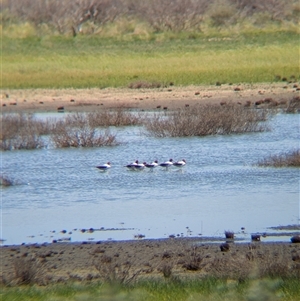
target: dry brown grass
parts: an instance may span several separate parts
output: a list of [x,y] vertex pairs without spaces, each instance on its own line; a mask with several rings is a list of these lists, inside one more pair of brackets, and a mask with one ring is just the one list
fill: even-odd
[[[284,259],[284,255],[277,251],[262,251],[259,246],[254,245],[249,245],[249,251],[245,253],[241,254],[235,251],[231,251],[224,253],[224,256],[216,258],[206,266],[212,275],[218,278],[233,279],[241,281],[248,279],[278,278],[299,277],[299,265],[293,263]],[[233,244],[232,248],[234,248]]]
[[257,110],[248,109],[239,105],[227,105],[223,106],[215,105],[201,105],[203,106],[192,107],[188,107],[164,114],[157,114],[145,121],[145,126],[149,134],[156,137],[180,137],[197,136],[216,135],[235,134],[251,132],[257,132],[266,130],[267,126],[262,122],[267,120],[269,112],[263,109]]
[[133,264],[128,260],[124,262],[118,260],[118,256],[116,254],[114,257],[105,255],[103,255],[98,259],[94,261],[94,266],[99,273],[99,278],[107,283],[118,284],[123,284],[125,285],[135,281],[137,277],[141,272],[141,269],[133,269]]
[[203,265],[203,256],[199,250],[200,250],[200,248],[196,246],[194,246],[190,248],[192,249],[186,250],[185,251],[185,255],[183,259],[183,263],[182,267],[187,270],[190,271],[198,271],[202,269],[205,265],[204,263]]
[[96,112],[90,113],[87,114],[87,118],[90,125],[96,127],[120,126],[128,126],[137,125],[141,124],[141,118],[140,114],[136,113],[136,114],[129,111],[124,107],[123,106],[113,109],[106,109],[100,110]]
[[35,119],[33,115],[29,114],[2,114],[0,117],[1,126],[0,137],[0,149],[5,150],[36,149],[46,147],[48,139],[43,139],[42,135],[50,135],[50,139],[55,147],[59,148],[64,147],[82,147],[105,146],[114,146],[119,144],[116,138],[116,135],[112,133],[107,129],[99,132],[98,126],[115,126],[134,125],[139,123],[140,117],[129,112],[121,108],[113,110],[105,110],[98,113],[92,113],[88,114],[80,113],[70,115],[61,120],[52,119],[48,119],[44,121]]
[[42,122],[35,120],[32,115],[28,114],[23,114],[2,114],[0,117],[1,126],[0,137],[0,148],[3,150],[31,149],[35,149],[44,147],[44,142],[40,135],[46,131],[46,130],[42,123]]
[[43,268],[43,264],[38,261],[34,258],[28,259],[30,258],[28,258],[21,257],[14,260],[15,278],[18,284],[42,284],[45,279],[43,279],[44,272],[45,272]]
[[85,147],[114,146],[119,144],[116,138],[116,134],[112,134],[109,129],[107,129],[101,132],[94,126],[90,124],[85,114],[78,114],[70,115],[64,119],[66,120],[57,122],[50,136],[53,143],[55,147],[59,148],[74,147]]
[[54,283],[68,280],[87,281],[99,280],[103,283],[132,284],[139,281],[154,279],[171,281],[209,278],[226,279],[230,281],[245,281],[252,279],[274,278],[279,279],[300,279],[300,252],[298,244],[258,242],[246,243],[227,243],[230,247],[220,251],[220,244],[207,244],[203,241],[199,244],[199,240],[193,241],[179,238],[166,240],[145,240],[121,242],[101,242],[101,244],[49,244],[42,246],[35,245],[2,247],[3,263],[2,284],[9,285],[17,285],[21,283],[36,284]]
[[291,151],[277,155],[273,155],[258,162],[258,166],[271,167],[300,167],[300,149],[292,151]]
[[300,96],[296,96],[292,98],[287,104],[286,113],[299,113],[300,111]]

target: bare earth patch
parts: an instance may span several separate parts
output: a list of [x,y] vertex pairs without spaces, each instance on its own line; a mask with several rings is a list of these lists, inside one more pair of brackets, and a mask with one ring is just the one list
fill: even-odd
[[266,99],[270,99],[275,102],[280,103],[289,100],[295,96],[299,95],[298,84],[294,83],[290,83],[280,82],[281,83],[261,84],[250,84],[211,86],[196,86],[180,87],[172,86],[165,88],[143,89],[115,88],[97,89],[98,88],[86,89],[34,89],[12,90],[2,90],[2,112],[15,112],[19,111],[28,112],[38,112],[57,111],[58,107],[63,107],[65,111],[93,111],[97,108],[102,107],[125,107],[144,110],[150,109],[165,108],[171,109],[183,107],[188,105],[203,104],[209,103],[214,104],[237,103],[244,104],[249,103],[253,104],[258,101]]

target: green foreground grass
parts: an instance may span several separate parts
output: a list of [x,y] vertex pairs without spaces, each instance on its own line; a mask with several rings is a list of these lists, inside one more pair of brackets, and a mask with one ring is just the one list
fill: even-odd
[[108,39],[91,36],[79,36],[75,37],[55,36],[16,38],[12,39],[2,36],[1,54],[2,88],[12,89],[37,88],[59,88],[126,87],[131,83],[137,81],[157,82],[167,85],[171,82],[178,86],[223,83],[244,83],[273,82],[277,75],[277,80],[284,78],[299,79],[299,36],[297,32],[273,31],[210,37],[200,35],[191,37],[184,36],[160,41],[159,39],[148,40],[126,41],[112,38]]
[[3,287],[0,297],[3,300],[9,301],[16,300],[29,300],[33,301],[64,300],[104,300],[135,300],[154,301],[171,300],[169,301],[194,300],[223,300],[239,301],[248,300],[270,300],[274,301],[279,300],[300,300],[300,284],[298,279],[292,279],[278,280],[270,279],[250,280],[241,282],[230,280],[219,280],[208,278],[209,279],[186,281],[180,281],[167,279],[159,282],[154,280],[140,283],[130,286],[109,285],[98,283],[83,284],[81,283],[56,284],[43,287],[35,286]]

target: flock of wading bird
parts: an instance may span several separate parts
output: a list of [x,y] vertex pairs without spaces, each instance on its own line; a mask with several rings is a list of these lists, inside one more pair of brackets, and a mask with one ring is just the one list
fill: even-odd
[[[160,163],[156,160],[151,163],[147,163],[145,162],[141,163],[137,160],[131,163],[124,166],[125,167],[129,170],[135,171],[139,171],[144,169],[147,168],[153,171],[153,169],[159,166],[168,169],[168,168],[173,166],[178,167],[180,168],[185,166],[186,164],[186,160],[184,159],[174,162],[173,163],[173,159],[168,159],[170,160]],[[95,167],[102,171],[106,171],[110,169],[112,165],[110,164],[112,163],[108,162],[104,164]]]

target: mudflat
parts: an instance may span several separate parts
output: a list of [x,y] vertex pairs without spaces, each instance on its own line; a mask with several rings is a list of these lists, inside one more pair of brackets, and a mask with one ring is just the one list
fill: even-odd
[[171,86],[163,88],[149,89],[112,88],[100,89],[95,88],[87,89],[33,89],[11,90],[2,90],[2,112],[39,112],[56,111],[59,107],[63,107],[65,111],[73,112],[74,111],[93,111],[98,108],[102,108],[123,107],[143,110],[163,108],[173,109],[198,104],[227,104],[231,103],[250,104],[254,105],[257,101],[268,99],[279,104],[288,101],[295,96],[299,95],[299,83],[294,83],[278,82],[267,84],[251,84],[229,85],[193,86],[181,87]]
[[[1,277],[3,283],[19,284],[25,271],[32,277],[30,281],[42,284],[72,280],[92,280],[96,279],[111,280],[111,278],[125,277],[125,280],[153,277],[157,278],[174,276],[183,277],[203,277],[207,276],[224,277],[235,279],[241,279],[252,275],[259,276],[287,276],[300,273],[300,243],[275,243],[263,242],[239,243],[233,242],[216,243],[206,242],[204,238],[170,238],[150,240],[146,239],[126,241],[116,241],[72,243],[60,243],[8,246],[0,247],[1,265]],[[122,276],[118,273],[123,271]]]

